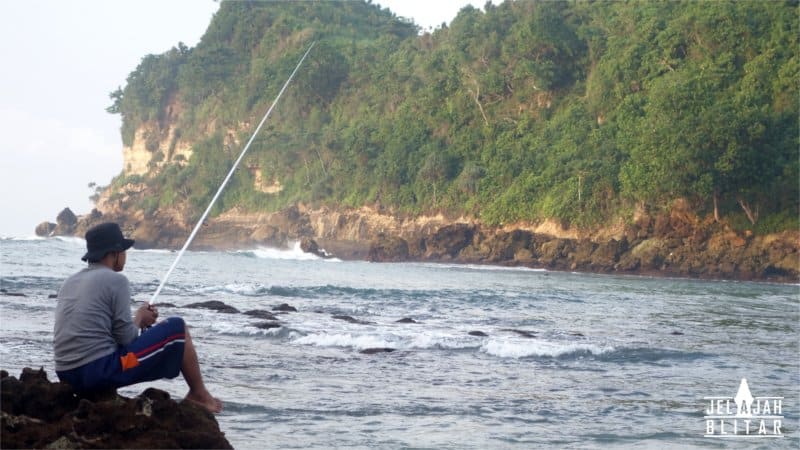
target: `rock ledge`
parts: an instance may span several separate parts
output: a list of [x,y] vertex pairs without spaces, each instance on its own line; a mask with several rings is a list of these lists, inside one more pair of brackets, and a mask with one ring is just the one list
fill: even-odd
[[116,448],[189,448],[232,449],[213,415],[189,402],[171,400],[169,393],[150,387],[136,398],[122,397],[111,391],[89,398],[77,396],[69,385],[62,383],[51,383],[43,369],[36,370],[25,367],[18,379],[0,370],[0,392],[2,396],[0,423],[0,448],[60,448],[83,449]]

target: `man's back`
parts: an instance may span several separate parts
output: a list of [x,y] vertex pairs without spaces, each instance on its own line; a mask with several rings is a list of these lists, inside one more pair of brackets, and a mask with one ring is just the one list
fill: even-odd
[[89,266],[67,279],[59,291],[55,318],[54,337],[54,348],[56,371],[69,370],[83,365],[100,357],[108,355],[115,351],[118,345],[128,343],[136,337],[137,332],[132,322],[130,306],[130,292],[127,278],[100,264],[90,264]]

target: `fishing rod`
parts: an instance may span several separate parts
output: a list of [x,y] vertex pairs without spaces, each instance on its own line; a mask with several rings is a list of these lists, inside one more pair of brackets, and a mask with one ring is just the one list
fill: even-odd
[[298,63],[293,71],[279,92],[272,104],[263,117],[252,135],[222,183],[205,211],[199,220],[169,269],[161,281],[157,289],[148,303],[152,305],[166,283],[167,280],[177,265],[179,261],[201,227],[221,193],[231,178],[237,167],[249,148],[254,139],[269,116],[296,73],[315,44],[315,40],[309,47]]

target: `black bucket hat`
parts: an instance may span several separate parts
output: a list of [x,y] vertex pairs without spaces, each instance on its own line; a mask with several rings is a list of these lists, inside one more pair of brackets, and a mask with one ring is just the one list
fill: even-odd
[[83,261],[96,261],[102,259],[108,252],[119,252],[124,251],[131,247],[135,241],[124,237],[118,224],[114,223],[103,223],[90,228],[85,235],[87,248],[87,252],[82,258]]

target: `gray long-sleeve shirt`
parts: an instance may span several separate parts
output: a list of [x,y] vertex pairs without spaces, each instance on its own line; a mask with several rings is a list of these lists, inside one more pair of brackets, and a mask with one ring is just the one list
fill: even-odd
[[90,264],[89,266],[67,279],[59,290],[55,317],[54,340],[55,367],[57,371],[69,370],[83,365],[96,359],[113,353],[119,345],[127,345],[138,335],[132,320],[130,289],[128,279],[124,276],[101,264]]

